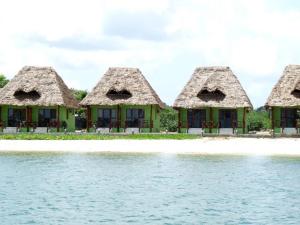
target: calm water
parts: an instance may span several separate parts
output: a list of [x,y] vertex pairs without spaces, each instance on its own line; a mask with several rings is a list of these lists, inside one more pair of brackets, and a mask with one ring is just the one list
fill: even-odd
[[300,224],[300,158],[245,157],[211,156],[189,156],[152,154],[148,155],[121,154],[47,154],[0,154],[0,224],[8,225],[25,224],[68,224],[72,225],[93,224],[231,224]]

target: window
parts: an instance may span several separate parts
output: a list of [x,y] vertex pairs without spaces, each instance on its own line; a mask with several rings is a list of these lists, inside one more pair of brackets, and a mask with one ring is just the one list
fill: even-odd
[[206,110],[204,109],[194,109],[192,110],[188,110],[188,122],[189,128],[202,128],[203,126],[203,122],[207,121],[206,120]]
[[142,109],[127,109],[126,114],[126,119],[127,127],[139,127],[143,121],[144,119],[144,110]]
[[48,124],[53,121],[56,121],[56,109],[39,109],[38,124],[38,126],[42,127],[46,127],[50,125]]
[[224,100],[224,99],[226,96],[223,92],[217,89],[213,91],[210,91],[206,89],[201,90],[198,94],[197,97],[206,102],[209,101],[216,101],[218,102]]
[[219,113],[220,128],[233,128],[234,122],[237,127],[237,111],[234,109],[221,109]]
[[281,109],[281,126],[289,128],[296,127],[296,122],[298,118],[299,120],[299,110],[292,108],[285,108]]
[[40,98],[40,94],[37,91],[33,90],[29,92],[26,92],[22,90],[19,90],[15,92],[14,95],[17,99],[22,100],[28,99],[35,100],[39,99]]
[[120,91],[119,91],[112,89],[113,90],[109,90],[106,95],[109,98],[113,100],[120,99],[127,99],[132,97],[132,95],[128,90],[124,89]]
[[110,127],[112,124],[112,122],[116,122],[117,120],[117,113],[116,109],[98,109],[98,116],[97,127]]
[[26,110],[24,109],[17,109],[9,108],[8,111],[8,126],[11,127],[15,127],[20,126],[21,123],[26,121]]

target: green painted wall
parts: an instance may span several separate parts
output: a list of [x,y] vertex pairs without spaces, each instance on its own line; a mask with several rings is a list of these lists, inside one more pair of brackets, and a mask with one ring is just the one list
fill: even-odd
[[[65,108],[66,107],[60,107],[60,111],[59,115],[61,123],[63,121],[65,121],[67,124],[67,131],[70,132],[75,131],[75,119],[74,110]],[[5,125],[7,126],[8,114],[8,109],[11,108],[16,108],[25,109],[25,107],[12,106],[8,106],[4,105],[6,106],[1,106],[1,120],[4,121],[5,121]],[[38,122],[38,113],[39,109],[57,109],[57,107],[39,107],[33,106],[32,109],[32,121],[34,122]],[[57,132],[57,128],[53,128],[49,131],[52,132]],[[26,128],[22,128],[21,131],[22,132],[26,132],[27,130]],[[61,129],[59,130],[62,132],[65,130]],[[67,114],[67,109],[68,111],[68,117]]]
[[[126,113],[127,109],[143,109],[145,114],[145,120],[149,120],[150,122],[151,115],[150,117],[151,111],[151,105],[120,105],[121,115],[121,123],[120,132],[124,132],[125,123],[126,117]],[[153,127],[152,132],[159,132],[160,130],[160,110],[159,106],[155,105],[152,105],[152,113]],[[92,123],[96,123],[98,115],[97,114],[98,109],[117,109],[117,106],[91,106],[91,115]],[[142,127],[141,132],[150,132],[150,128],[143,128]],[[112,132],[117,132],[117,128],[113,128]],[[90,129],[90,131],[94,132],[95,130],[94,129]]]
[[[187,133],[187,113],[188,109],[182,108],[179,109],[181,116],[181,122],[182,126],[180,130],[181,133]],[[243,122],[243,118],[244,108],[237,108],[237,115],[238,125],[237,132],[240,134],[244,133],[243,132],[243,127],[242,129]],[[217,124],[219,121],[219,112],[220,108],[212,108],[212,115],[214,123]],[[209,108],[201,108],[206,110],[206,120],[208,123],[210,116]],[[218,133],[218,128],[212,128],[211,133]],[[245,129],[245,133],[249,132],[248,131],[248,126],[247,121],[246,119]],[[205,133],[209,133],[209,128],[205,128]],[[246,118],[247,116],[247,110],[246,112]]]

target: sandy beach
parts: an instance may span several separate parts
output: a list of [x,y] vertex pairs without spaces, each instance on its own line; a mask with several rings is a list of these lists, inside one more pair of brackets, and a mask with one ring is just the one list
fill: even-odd
[[212,155],[216,154],[233,155],[271,155],[300,156],[300,139],[292,138],[280,138],[276,139],[264,138],[201,138],[203,139],[191,140],[71,140],[61,141],[34,140],[30,141],[26,140],[0,140],[0,152],[75,152],[79,153],[102,152],[144,153],[155,153],[178,154],[207,154]]

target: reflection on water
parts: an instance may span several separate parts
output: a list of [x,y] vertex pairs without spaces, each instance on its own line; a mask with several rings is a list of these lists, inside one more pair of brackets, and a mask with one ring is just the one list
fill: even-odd
[[263,157],[222,156],[173,155],[153,154],[72,154],[2,153],[0,157],[0,224],[96,224],[270,224],[300,224],[300,158]]

